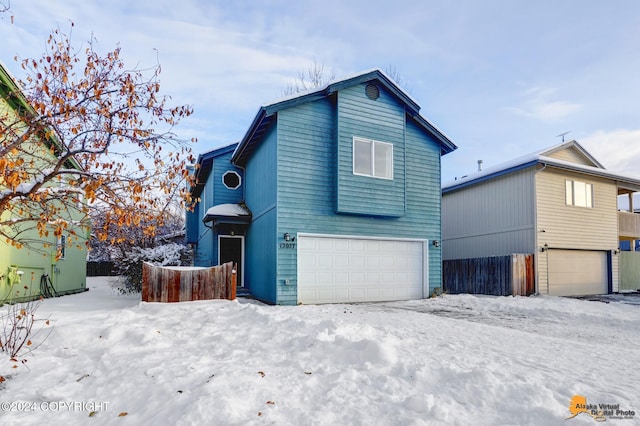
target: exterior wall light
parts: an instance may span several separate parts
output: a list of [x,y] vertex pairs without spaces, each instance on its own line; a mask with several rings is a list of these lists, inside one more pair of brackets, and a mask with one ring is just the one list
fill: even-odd
[[438,240],[433,240],[432,243],[433,246],[437,248],[438,247],[440,247],[440,241]]

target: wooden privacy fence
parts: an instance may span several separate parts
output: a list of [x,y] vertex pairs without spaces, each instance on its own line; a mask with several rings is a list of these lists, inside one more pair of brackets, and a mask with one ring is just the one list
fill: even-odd
[[528,296],[535,292],[535,279],[533,263],[533,254],[511,254],[513,255],[451,260],[443,260],[443,284],[445,291],[451,294],[458,294],[463,293],[493,295],[499,296],[514,295]]
[[149,302],[176,302],[217,299],[225,299],[234,300],[236,296],[236,275],[233,263],[229,262],[222,265],[208,268],[170,267],[158,267],[144,261],[143,265],[142,288],[142,301]]

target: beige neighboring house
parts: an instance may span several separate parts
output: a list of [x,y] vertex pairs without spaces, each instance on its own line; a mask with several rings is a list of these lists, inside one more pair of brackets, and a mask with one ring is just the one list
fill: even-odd
[[[607,170],[577,142],[572,140],[444,184],[442,206],[443,260],[477,258],[522,253],[533,253],[536,285],[536,293],[563,296],[602,294],[639,289],[640,253],[620,253],[620,241],[640,239],[640,214],[634,214],[633,193],[640,192],[640,180]],[[623,205],[627,211],[619,211],[618,202]]]

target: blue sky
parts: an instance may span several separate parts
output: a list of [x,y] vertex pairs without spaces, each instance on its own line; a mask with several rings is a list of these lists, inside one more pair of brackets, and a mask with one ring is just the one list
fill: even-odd
[[427,1],[329,0],[320,1],[264,0],[209,1],[195,0],[167,1],[11,0],[14,24],[5,15],[0,21],[0,58],[17,78],[24,77],[12,57],[39,57],[44,51],[44,40],[53,27],[68,31],[70,20],[75,23],[72,39],[80,47],[93,32],[103,52],[120,45],[127,65],[150,66],[160,60],[162,89],[178,103],[192,104],[196,113],[177,130],[182,138],[197,137],[196,154],[236,141],[243,136],[259,107],[282,96],[284,87],[313,62],[322,64],[337,77],[376,67],[384,69],[392,65],[400,74],[409,94],[422,106],[421,113],[457,143],[459,149],[443,158],[443,181],[475,171],[480,158],[487,167],[561,142],[556,135],[568,131],[567,139],[576,139],[609,169],[640,177],[640,2],[633,0],[485,0]]

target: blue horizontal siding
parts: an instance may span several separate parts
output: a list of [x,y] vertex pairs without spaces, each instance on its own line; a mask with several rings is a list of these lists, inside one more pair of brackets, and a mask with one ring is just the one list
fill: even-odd
[[245,285],[257,299],[270,303],[278,303],[276,293],[276,234],[277,212],[276,206],[277,196],[277,157],[278,153],[276,135],[277,123],[267,131],[262,142],[256,149],[248,161],[245,170],[245,179],[246,203],[253,215],[253,220],[248,229],[245,244]]
[[[342,215],[335,212],[337,178],[338,136],[335,131],[338,115],[333,102],[326,98],[278,112],[278,191],[277,198],[278,210],[275,246],[277,251],[277,304],[297,304],[297,249],[280,248],[285,231],[295,236],[298,232],[327,234],[400,238],[440,239],[440,145],[411,122],[406,123],[406,145],[404,129],[399,137],[397,133],[393,142],[400,146],[396,159],[406,160],[406,166],[397,166],[395,171],[403,176],[402,197],[398,202],[403,208],[404,216],[387,218],[361,215]],[[429,245],[429,288],[441,287],[440,249]],[[353,195],[354,202],[373,203],[366,195],[356,191]],[[369,133],[362,136],[378,139]]]
[[[440,146],[438,141],[430,135],[425,134],[412,120],[408,118],[406,135],[407,159],[407,210],[413,226],[420,229],[422,237],[431,241],[436,240],[441,242],[441,165]],[[442,288],[442,256],[440,243],[440,247],[429,246],[429,290],[430,294],[436,288]]]
[[273,304],[279,303],[277,296],[276,281],[276,262],[277,250],[276,237],[275,233],[277,210],[274,208],[251,223],[245,242],[245,286],[248,287],[253,297],[262,301]]
[[[380,97],[376,100],[368,99],[365,93],[365,83],[341,90],[338,95],[337,122],[337,211],[341,213],[397,217],[405,214],[405,112],[403,107],[388,93],[383,89],[380,90]],[[353,136],[358,136],[374,140],[393,144],[393,180],[362,176],[353,175]]]
[[[231,164],[230,160],[232,155],[232,151],[214,159],[213,164],[213,173],[211,173],[211,178],[214,189],[214,205],[230,203],[233,204],[242,202],[244,199],[244,183],[243,170]],[[225,186],[222,179],[224,174],[228,171],[235,171],[241,178],[241,185],[236,189],[230,189]]]
[[200,203],[197,203],[194,207],[193,211],[187,210],[185,216],[185,220],[186,242],[189,244],[194,244],[198,242],[200,230]]
[[[208,209],[216,205],[230,203],[238,203],[244,200],[244,183],[243,170],[232,165],[230,161],[233,150],[226,149],[212,159],[212,173],[209,174],[198,203],[193,213],[188,212],[186,226],[188,241],[195,244],[194,262],[195,266],[213,266],[218,264],[218,246],[217,233],[205,225],[202,221]],[[235,190],[228,189],[222,182],[222,175],[229,170],[236,171],[241,177],[241,186]]]

